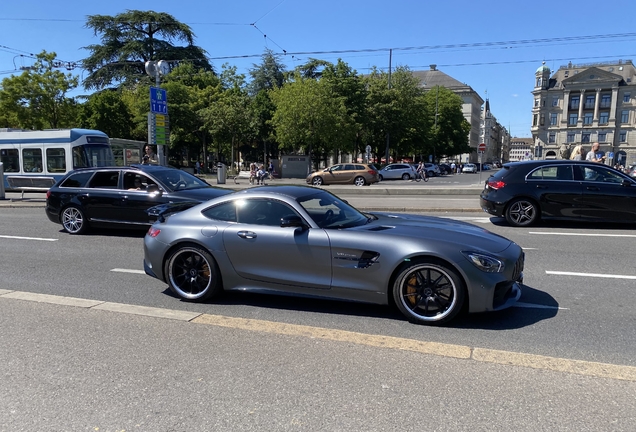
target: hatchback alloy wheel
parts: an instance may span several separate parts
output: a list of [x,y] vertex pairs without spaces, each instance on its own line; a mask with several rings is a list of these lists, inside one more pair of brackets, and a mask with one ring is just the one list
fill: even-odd
[[505,217],[510,225],[518,227],[529,226],[533,224],[538,220],[539,212],[537,205],[532,201],[528,199],[514,199],[505,211]]

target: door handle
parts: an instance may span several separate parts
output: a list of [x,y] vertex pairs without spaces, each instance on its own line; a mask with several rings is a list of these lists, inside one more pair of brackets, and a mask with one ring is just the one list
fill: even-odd
[[257,237],[256,233],[249,231],[238,231],[237,234],[239,237],[247,239],[252,239]]
[[536,188],[539,189],[547,189],[547,186],[541,185],[536,185]]

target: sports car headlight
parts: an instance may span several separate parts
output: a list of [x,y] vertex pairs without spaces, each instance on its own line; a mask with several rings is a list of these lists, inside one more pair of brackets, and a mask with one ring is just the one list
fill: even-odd
[[504,266],[503,262],[496,258],[491,256],[480,253],[468,251],[463,251],[463,253],[471,263],[481,270],[485,272],[492,273],[498,273],[504,271]]

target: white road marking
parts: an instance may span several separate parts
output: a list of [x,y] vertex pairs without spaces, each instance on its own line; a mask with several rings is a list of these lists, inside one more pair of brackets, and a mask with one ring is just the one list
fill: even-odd
[[47,241],[58,241],[58,239],[46,238],[23,237],[21,236],[14,236],[0,235],[0,238],[14,239],[25,240]]
[[529,234],[548,235],[572,236],[578,236],[601,237],[621,237],[636,238],[636,235],[624,234],[613,234],[591,233],[574,233],[552,232],[529,232]]
[[609,274],[587,273],[574,272],[552,271],[547,271],[546,269],[546,274],[553,275],[573,276],[590,277],[604,278],[625,279],[636,279],[636,276],[628,275],[615,275]]
[[128,269],[114,268],[116,269],[111,269],[112,272],[131,273],[137,274],[141,274],[145,275],[145,271],[143,270],[132,269]]
[[511,307],[530,308],[547,309],[566,310],[570,310],[567,308],[565,308],[557,306],[552,306],[536,304],[527,303],[521,302],[517,302]]

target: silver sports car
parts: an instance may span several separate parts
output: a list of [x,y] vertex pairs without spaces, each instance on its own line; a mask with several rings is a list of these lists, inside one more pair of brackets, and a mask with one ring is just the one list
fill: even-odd
[[468,312],[494,311],[509,307],[520,298],[525,254],[518,245],[505,238],[470,224],[441,218],[391,213],[362,213],[328,191],[304,186],[268,186],[248,189],[219,197],[201,204],[179,203],[154,207],[148,212],[157,219],[144,238],[144,268],[146,273],[165,282],[177,296],[189,301],[208,301],[226,290],[273,292],[394,305],[412,322],[432,324],[447,322],[465,308]]

